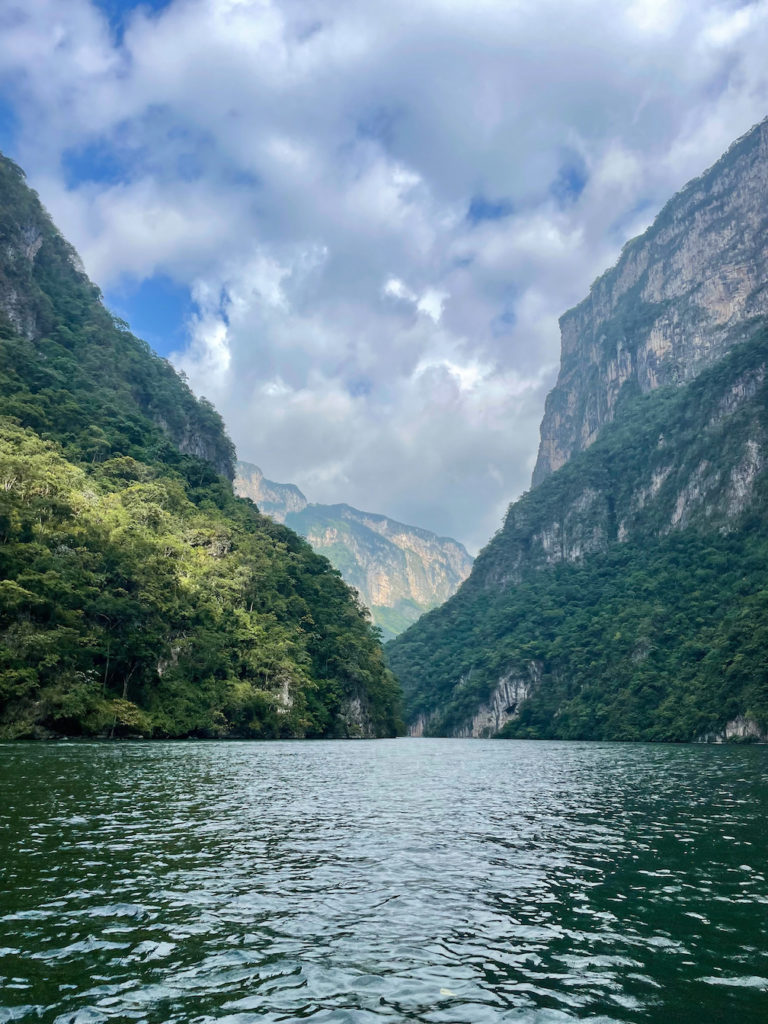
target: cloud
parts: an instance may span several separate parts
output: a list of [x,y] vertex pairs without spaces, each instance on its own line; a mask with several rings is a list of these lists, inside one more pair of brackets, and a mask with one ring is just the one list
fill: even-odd
[[160,278],[189,293],[193,306],[175,362],[221,409],[242,456],[260,464],[271,478],[296,482],[316,501],[345,501],[481,545],[496,530],[507,503],[528,486],[545,394],[555,378],[559,349],[557,320],[674,191],[716,159],[732,139],[768,113],[768,11],[765,4],[721,0],[639,0],[610,10],[596,0],[510,4],[504,0],[392,0],[384,5],[342,0],[174,0],[157,10],[127,3],[118,32],[89,0],[6,0],[0,15],[0,90],[14,117],[13,152],[99,285],[110,288]]
[[390,278],[384,283],[383,294],[392,298],[404,301],[414,306],[416,311],[430,317],[435,324],[439,323],[442,316],[444,304],[450,293],[434,288],[426,288],[420,296],[410,289],[404,282],[397,278]]

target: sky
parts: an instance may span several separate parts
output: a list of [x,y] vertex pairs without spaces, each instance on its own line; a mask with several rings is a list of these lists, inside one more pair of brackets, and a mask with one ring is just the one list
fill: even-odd
[[529,487],[546,393],[557,379],[560,317],[616,259],[625,241],[646,228],[665,201],[768,112],[768,2],[730,0],[453,0],[53,0],[4,0],[0,6],[0,149],[19,163],[114,312],[187,375],[192,387],[219,407],[241,458],[258,464],[269,479],[296,483],[314,502],[344,502],[457,538],[474,553],[500,527],[507,505]]

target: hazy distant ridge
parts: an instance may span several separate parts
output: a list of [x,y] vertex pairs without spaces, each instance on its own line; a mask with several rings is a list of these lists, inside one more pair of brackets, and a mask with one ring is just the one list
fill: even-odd
[[423,613],[446,601],[469,574],[473,561],[463,545],[451,538],[439,537],[430,531],[401,523],[381,514],[364,512],[345,504],[332,505],[310,504],[297,486],[267,480],[258,466],[240,461],[236,468],[235,488],[238,494],[253,499],[261,510],[306,537],[317,552],[325,555],[340,571],[348,583],[356,588],[386,638],[393,637],[409,626]]

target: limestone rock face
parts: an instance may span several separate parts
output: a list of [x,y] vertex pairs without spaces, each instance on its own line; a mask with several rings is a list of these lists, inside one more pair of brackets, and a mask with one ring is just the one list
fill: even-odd
[[259,467],[248,462],[238,461],[236,465],[235,490],[242,497],[247,497],[255,502],[263,513],[284,524],[289,513],[302,511],[309,503],[299,488],[292,484],[279,484],[265,478],[263,473]]
[[37,334],[37,319],[33,305],[29,301],[24,286],[32,276],[35,259],[43,243],[43,235],[38,225],[31,221],[19,226],[15,237],[6,235],[3,246],[3,265],[13,268],[13,272],[0,274],[0,310],[18,333],[32,340]]
[[486,738],[495,735],[509,722],[518,717],[521,703],[529,697],[541,680],[541,665],[531,661],[525,674],[511,672],[500,678],[488,701],[479,707],[467,725],[455,731],[454,736],[465,738]]
[[527,572],[569,562],[577,562],[612,545],[651,536],[660,538],[693,525],[726,533],[756,499],[759,480],[768,466],[768,437],[760,415],[766,397],[766,363],[762,361],[734,381],[724,379],[712,415],[695,437],[681,443],[680,437],[659,435],[631,466],[631,473],[615,471],[616,450],[595,446],[588,468],[571,464],[511,505],[498,538],[479,554],[472,572],[472,582],[491,589],[502,589],[519,583]]
[[[450,735],[457,738],[490,738],[496,735],[506,724],[519,716],[521,704],[530,697],[541,683],[543,666],[537,661],[530,661],[524,670],[513,670],[500,677],[487,700],[479,706],[473,715],[465,724],[451,730]],[[446,735],[438,708],[430,714],[419,714],[408,727],[408,736],[419,738],[430,735]],[[471,674],[459,680],[457,692],[471,684]]]
[[233,447],[215,430],[209,430],[201,423],[196,414],[198,410],[193,408],[191,415],[184,415],[181,410],[174,410],[177,422],[171,423],[166,416],[149,406],[143,409],[176,445],[182,453],[201,459],[212,465],[216,472],[231,482],[233,481]]
[[439,537],[429,531],[401,523],[379,514],[363,512],[345,504],[333,505],[310,504],[296,485],[276,483],[265,478],[260,469],[250,463],[238,462],[234,487],[239,495],[252,498],[262,511],[304,536],[318,553],[325,555],[359,593],[386,639],[392,638],[415,621],[422,614],[447,600],[469,574],[473,561],[462,544],[449,538]]
[[561,366],[557,383],[547,400],[533,482],[534,487],[576,453],[592,444],[604,424],[613,420],[621,396],[690,381],[746,336],[753,324],[768,313],[768,120],[764,121],[735,143],[713,167],[685,187],[663,209],[649,230],[626,245],[617,264],[594,283],[587,298],[561,318]]
[[768,736],[753,719],[740,715],[727,722],[722,729],[705,733],[697,738],[697,742],[712,743],[719,744],[733,742],[757,742],[764,743],[768,741]]

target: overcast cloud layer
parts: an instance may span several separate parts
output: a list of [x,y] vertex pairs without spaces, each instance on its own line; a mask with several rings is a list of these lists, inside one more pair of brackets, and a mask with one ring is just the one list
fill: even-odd
[[159,10],[106,8],[81,0],[6,0],[0,7],[0,87],[12,114],[9,149],[81,255],[92,278],[106,290],[163,276],[190,290],[194,304],[173,362],[221,409],[240,454],[274,479],[295,482],[316,502],[343,501],[462,539],[474,550],[500,525],[504,509],[529,483],[546,392],[554,382],[559,354],[558,315],[585,295],[593,278],[614,261],[623,242],[647,225],[666,199],[768,112],[768,4],[717,0],[647,0],[609,5],[602,0],[175,0]]

